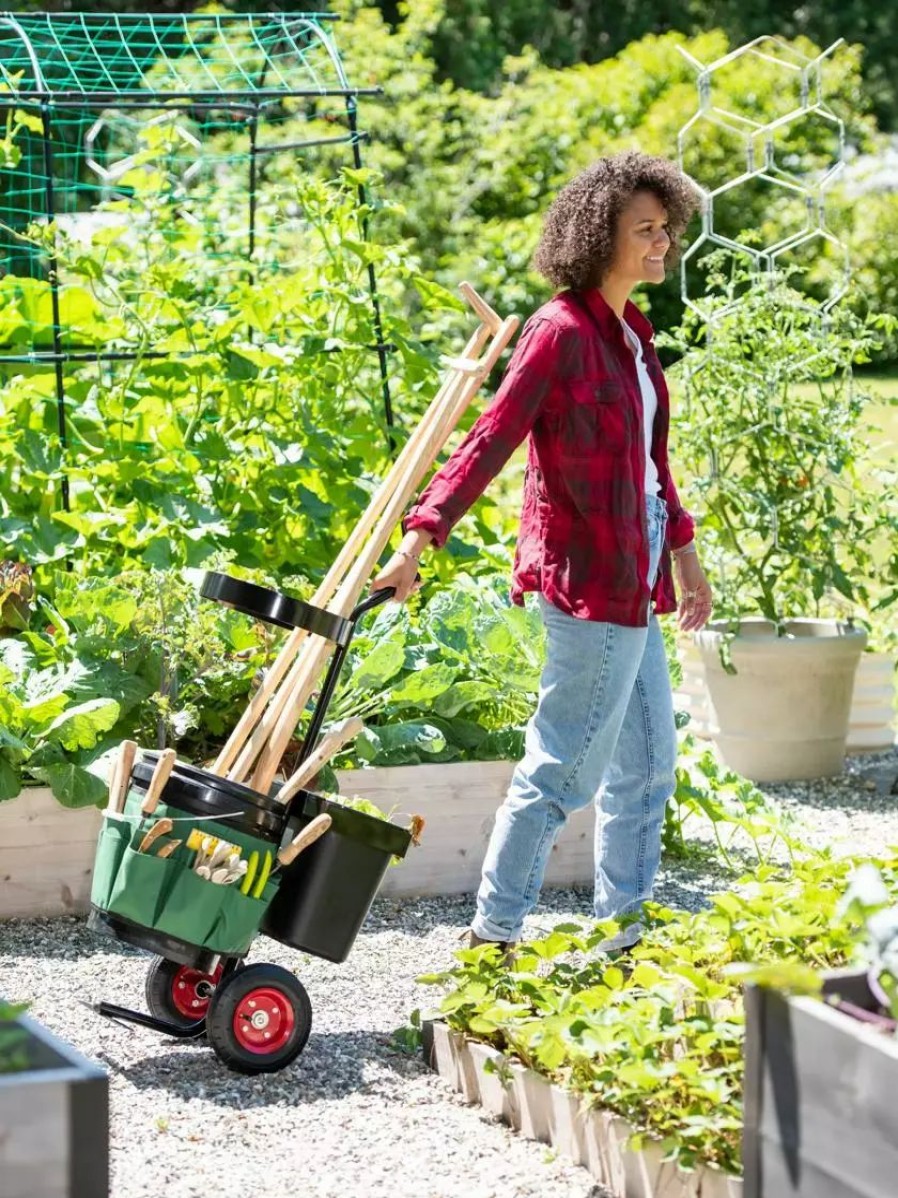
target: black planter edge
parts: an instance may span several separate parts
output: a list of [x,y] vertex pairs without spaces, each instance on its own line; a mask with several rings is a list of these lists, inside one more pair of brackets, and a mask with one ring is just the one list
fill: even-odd
[[[770,1032],[781,1033],[785,1027],[788,1036],[792,1016],[806,1020],[813,1020],[821,1029],[828,1028],[835,1034],[850,1037],[861,1045],[873,1047],[898,1065],[898,1042],[827,1002],[803,996],[790,996],[778,990],[747,984],[744,988],[745,1026],[746,1030],[743,1117],[743,1198],[773,1198],[765,1188],[762,1164],[764,1143],[761,1132],[766,1059],[774,1059],[780,1077],[786,1076],[786,1085],[796,1082],[790,1071],[790,1062],[782,1051],[771,1052]],[[866,972],[855,968],[827,972],[823,976],[822,998],[842,998],[863,1008],[872,1009],[877,1005],[869,989]],[[785,1132],[798,1138],[796,1128],[787,1125]]]
[[109,1095],[108,1076],[105,1070],[82,1055],[66,1042],[58,1038],[36,1021],[26,1016],[19,1016],[16,1022],[49,1054],[58,1058],[60,1063],[0,1077],[0,1087],[13,1088],[18,1085],[64,1084],[67,1088],[69,1165],[68,1194],[71,1198],[106,1198],[109,1192]]

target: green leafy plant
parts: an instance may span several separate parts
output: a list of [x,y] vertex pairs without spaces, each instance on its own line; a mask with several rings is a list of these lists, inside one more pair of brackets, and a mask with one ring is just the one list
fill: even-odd
[[713,319],[690,310],[679,333],[665,341],[685,354],[679,370],[680,412],[676,437],[676,455],[692,482],[686,492],[701,522],[703,559],[714,582],[716,613],[726,620],[759,613],[781,628],[784,620],[802,615],[844,614],[845,604],[873,608],[871,593],[884,586],[890,566],[873,556],[878,532],[895,526],[892,475],[870,462],[861,418],[868,400],[852,377],[852,364],[865,361],[878,340],[873,321],[862,322],[840,306],[827,313],[818,303],[798,293],[786,277],[754,278],[718,258],[710,276],[716,298],[704,301]]
[[10,1003],[0,998],[0,1075],[22,1072],[30,1068],[30,1055],[28,1051],[29,1036],[27,1031],[17,1023],[18,1018],[28,1010],[29,1003]]
[[[646,933],[625,969],[597,947],[616,930],[615,922],[561,924],[546,936],[521,944],[511,962],[492,945],[458,951],[454,968],[418,979],[423,983],[447,988],[439,1010],[451,1028],[490,1044],[585,1097],[592,1104],[625,1116],[636,1128],[636,1144],[644,1137],[660,1142],[667,1157],[688,1169],[704,1163],[737,1174],[740,1168],[744,1019],[740,993],[744,977],[764,977],[771,983],[785,979],[809,992],[819,988],[818,972],[858,960],[863,918],[842,899],[856,862],[819,853],[796,860],[789,872],[766,865],[740,880],[736,891],[709,896],[709,907],[692,915],[649,904],[645,913]],[[877,862],[890,894],[898,894],[898,860],[887,857]]]
[[[131,195],[99,206],[103,222],[87,241],[55,229],[63,349],[73,342],[135,358],[103,366],[76,360],[65,367],[67,450],[63,453],[52,413],[57,401],[54,370],[5,364],[0,424],[0,533],[11,554],[35,565],[43,588],[47,564],[65,559],[79,576],[114,574],[133,567],[196,567],[224,549],[246,566],[315,578],[323,574],[366,504],[396,445],[436,386],[434,364],[398,304],[385,304],[385,335],[401,363],[392,380],[394,404],[408,425],[386,429],[367,267],[376,260],[385,296],[417,278],[414,260],[402,247],[365,242],[361,226],[375,214],[358,201],[358,186],[369,178],[351,169],[330,180],[302,174],[296,163],[274,172],[259,195],[258,264],[249,279],[242,228],[246,197],[237,172],[197,185],[186,195],[169,185],[167,128],[151,122],[141,133],[144,143],[126,182]],[[53,308],[47,280],[9,275],[0,281],[0,340],[11,353],[24,353],[51,334]],[[421,307],[438,311],[454,299],[434,285],[422,292]],[[59,510],[61,475],[69,482],[70,511]],[[46,243],[49,231],[37,225],[28,234],[37,246]],[[278,220],[278,214],[298,211],[303,220]]]
[[420,1051],[422,1044],[422,1032],[421,1011],[416,1008],[410,1014],[408,1024],[402,1026],[394,1031],[392,1037],[392,1042],[398,1050],[411,1055]]
[[241,713],[260,671],[269,661],[274,637],[266,628],[199,598],[196,577],[175,572],[134,571],[111,579],[95,578],[80,581],[65,572],[56,580],[55,606],[40,595],[28,629],[0,641],[0,799],[15,797],[26,778],[46,783],[63,804],[76,807],[103,802],[110,754],[124,737],[134,737],[142,745],[174,743],[186,755],[200,761],[218,747]]
[[457,576],[453,584],[439,590],[413,612],[390,604],[355,638],[346,677],[332,707],[334,719],[356,714],[364,716],[367,726],[351,753],[342,759],[345,764],[389,765],[444,761],[514,759],[523,752],[523,730],[535,700],[542,663],[543,631],[537,612],[530,608],[519,608],[508,603],[506,578]]
[[800,845],[791,832],[788,818],[751,782],[721,765],[710,748],[698,752],[694,737],[687,733],[681,741],[676,787],[666,809],[662,835],[663,851],[668,858],[685,859],[701,851],[700,841],[686,839],[686,828],[704,819],[710,828],[716,852],[729,868],[743,867],[741,857],[733,857],[734,844],[750,844],[759,865],[768,863],[777,848],[784,848],[790,856]]
[[898,1020],[898,905],[894,900],[894,891],[887,886],[879,869],[872,863],[865,863],[858,868],[852,877],[842,905],[844,910],[860,918],[865,931],[863,951],[872,973],[887,998],[891,1017]]

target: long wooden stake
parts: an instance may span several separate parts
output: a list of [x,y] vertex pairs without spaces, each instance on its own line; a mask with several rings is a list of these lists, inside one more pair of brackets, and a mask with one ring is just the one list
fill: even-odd
[[[408,440],[372,499],[366,512],[356,526],[312,600],[316,606],[326,606],[360,549],[366,536],[388,501],[401,474],[417,451],[417,447],[434,422],[439,419],[440,407],[449,391],[454,391],[462,380],[458,371],[444,382],[425,415]],[[307,635],[304,629],[296,629],[290,634],[275,661],[269,669],[261,687],[254,696],[213,766],[213,772],[223,776],[228,773],[296,656]],[[468,283],[464,282],[458,288],[482,321],[467,343],[463,357],[468,360],[479,354],[491,336],[503,326],[501,320]],[[237,770],[236,775],[242,777],[246,770]]]
[[[444,422],[432,428],[429,439],[421,445],[418,460],[409,464],[387,508],[373,532],[363,555],[353,566],[330,605],[331,610],[347,615],[355,604],[398,520],[452,429],[457,423],[480,384],[492,368],[517,326],[517,318],[509,318],[502,325],[478,372],[464,379]],[[313,638],[313,642],[304,644],[276,696],[244,748],[232,774],[235,780],[243,780],[258,755],[264,752],[273,735],[283,742],[279,758],[291,736],[284,734],[283,712],[291,703],[291,696],[298,692],[310,695],[328,651],[319,638]],[[254,787],[265,774],[253,778]]]
[[[422,445],[419,458],[410,464],[399,487],[385,509],[364,550],[337,591],[330,609],[347,616],[369,579],[379,557],[404,509],[444,443],[450,429],[438,428]],[[267,794],[279,763],[321,671],[329,646],[316,637],[320,646],[310,650],[305,667],[292,686],[283,685],[284,700],[280,703],[275,702],[278,717],[270,738],[260,753],[252,781],[254,789]],[[503,321],[479,369],[466,377],[455,406],[453,427],[496,362],[519,324],[515,316]]]
[[[306,654],[313,651],[305,637],[293,657],[285,680],[271,697],[267,710],[258,718],[255,728],[246,739],[236,761],[231,768],[228,776],[237,781],[243,781],[251,769],[256,758],[269,736],[277,718],[276,704],[282,705],[284,696],[294,689],[306,668],[303,664]],[[441,403],[441,410],[434,412],[434,417],[440,419],[427,422],[433,438],[439,436],[444,439],[448,434],[448,422],[459,405],[458,390],[463,380],[459,379],[456,385],[448,387]],[[385,504],[395,500],[396,491],[401,488],[408,489],[410,474],[415,468],[414,459],[407,459],[399,477],[393,479],[393,492],[385,498]],[[356,552],[354,560],[347,563],[339,582],[341,586],[349,570],[353,568],[359,551],[364,545],[364,537]],[[339,611],[334,605],[334,595],[339,588],[333,585],[328,596],[328,610]],[[381,525],[369,524],[365,531],[368,536]],[[320,643],[320,638],[312,637],[313,642]],[[339,614],[348,614],[350,609]],[[316,594],[316,602],[320,602]]]
[[[277,670],[277,684],[269,687],[266,697],[269,710],[256,714],[255,727],[245,737],[236,760],[229,768],[228,777],[236,781],[243,781],[251,768],[276,719],[271,710],[275,694],[291,689],[294,683],[288,673],[286,682],[280,686],[286,671],[292,671],[307,648],[307,634],[302,630],[298,630],[301,634],[288,662],[283,651],[274,665],[285,667]],[[332,603],[333,597],[358,555],[383,508],[407,476],[413,460],[407,456],[398,478],[393,473],[391,493],[385,493],[382,502],[371,505],[355,531],[362,529],[362,535],[354,539],[352,559],[343,550],[338,560],[342,567],[339,578],[334,567],[312,600],[319,606],[329,605],[329,610],[336,611]],[[448,404],[457,404],[457,391],[462,382],[458,379],[442,390],[446,391],[435,410],[429,412],[428,429],[440,431],[450,414]]]
[[278,794],[279,801],[286,803],[316,775],[327,762],[342,748],[359,734],[364,729],[364,721],[357,716],[343,721],[335,728],[323,737],[312,753],[303,761]]

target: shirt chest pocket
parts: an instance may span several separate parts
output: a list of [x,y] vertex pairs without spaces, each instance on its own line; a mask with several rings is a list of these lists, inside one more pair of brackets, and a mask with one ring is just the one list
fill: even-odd
[[556,432],[559,454],[564,459],[583,459],[604,452],[622,452],[631,440],[633,417],[630,404],[624,388],[619,382],[599,379],[571,381],[558,409]]

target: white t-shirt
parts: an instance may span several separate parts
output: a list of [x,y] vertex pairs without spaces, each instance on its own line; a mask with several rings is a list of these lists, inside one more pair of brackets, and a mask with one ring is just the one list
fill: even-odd
[[643,424],[646,462],[645,485],[646,495],[657,495],[660,488],[658,471],[651,455],[653,425],[657,409],[657,396],[645,363],[641,341],[627,323],[621,318],[622,327],[634,353],[638,380],[642,398],[644,419]]

